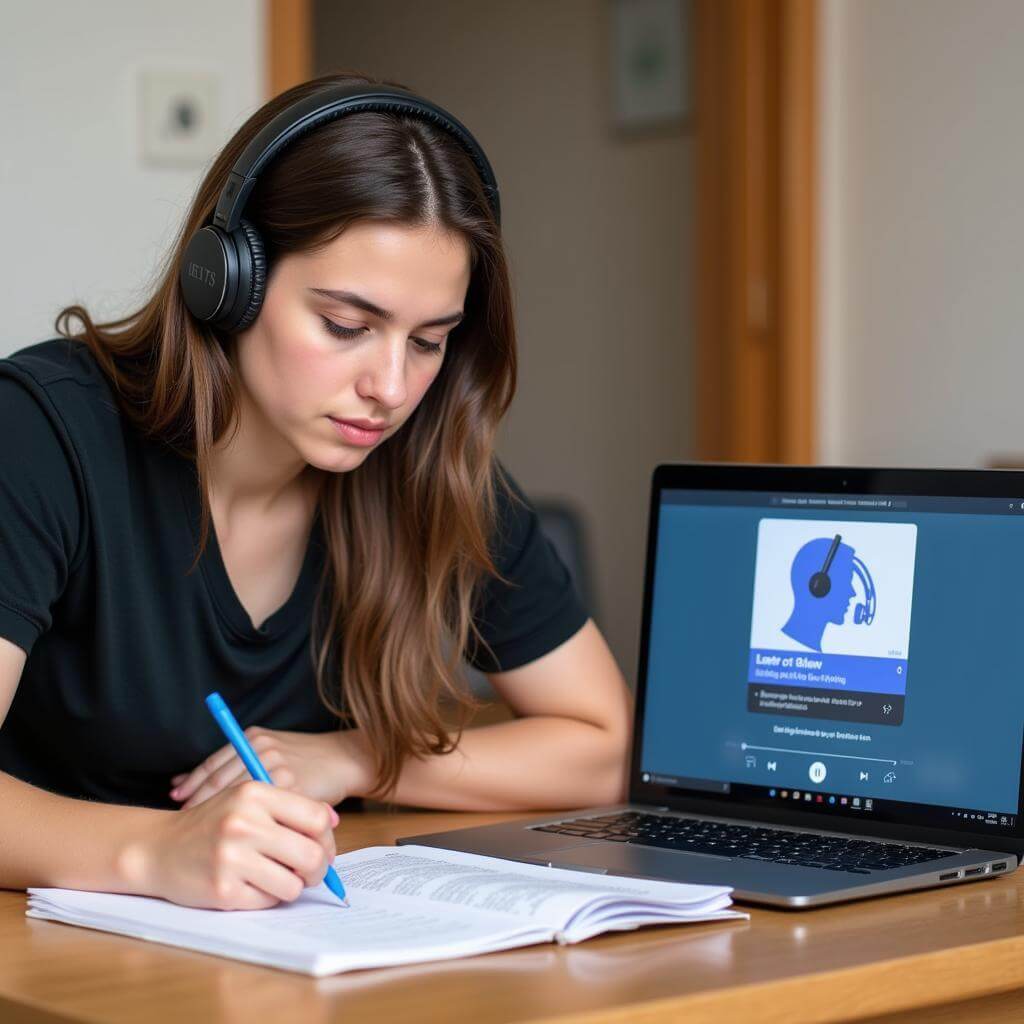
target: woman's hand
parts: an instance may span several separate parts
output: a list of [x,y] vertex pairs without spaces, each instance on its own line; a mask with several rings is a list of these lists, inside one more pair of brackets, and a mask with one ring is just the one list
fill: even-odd
[[[359,795],[368,773],[357,745],[349,741],[345,730],[322,733],[293,732],[250,727],[244,733],[276,786],[334,805],[349,796]],[[231,745],[226,743],[190,772],[172,777],[171,799],[183,801],[181,810],[193,808],[239,781],[249,779],[249,773]]]
[[339,816],[328,805],[287,790],[250,780],[244,781],[181,813],[165,813],[157,830],[125,848],[120,855],[122,870],[137,892],[163,898],[182,905],[225,910],[269,908],[283,901],[294,901],[307,886],[319,885],[337,853],[333,831]]

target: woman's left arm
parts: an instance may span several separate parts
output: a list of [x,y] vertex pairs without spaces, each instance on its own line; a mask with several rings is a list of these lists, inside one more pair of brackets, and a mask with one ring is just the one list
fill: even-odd
[[[568,640],[545,655],[519,668],[487,676],[518,718],[507,722],[464,730],[458,747],[449,754],[407,759],[388,802],[414,806],[459,810],[507,810],[568,808],[613,804],[626,800],[633,697],[603,637],[590,619]],[[372,783],[372,758],[361,729],[309,734],[250,727],[245,732],[276,783],[336,805],[347,796],[366,796]],[[172,797],[186,807],[200,803],[221,789],[249,777],[230,745],[224,746],[190,772],[174,777]]]
[[[449,754],[407,759],[390,801],[406,805],[459,810],[510,810],[584,807],[618,803],[627,799],[633,696],[596,624],[589,619],[577,633],[551,652],[517,669],[488,675],[493,687],[519,717],[503,723],[466,729],[457,748]],[[364,792],[368,788],[369,756],[359,730],[347,730],[338,736],[352,761],[364,767],[357,786]]]

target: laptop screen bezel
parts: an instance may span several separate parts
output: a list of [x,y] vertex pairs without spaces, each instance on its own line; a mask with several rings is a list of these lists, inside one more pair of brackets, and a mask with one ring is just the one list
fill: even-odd
[[978,847],[1024,854],[1024,734],[1022,738],[1019,799],[1016,828],[994,831],[896,824],[867,816],[856,818],[790,809],[788,805],[748,801],[737,795],[724,799],[686,794],[673,787],[642,781],[641,761],[654,578],[661,496],[665,490],[778,492],[799,495],[897,495],[939,497],[1021,498],[1024,494],[1024,471],[991,469],[927,469],[848,467],[839,466],[819,467],[690,462],[657,464],[651,482],[639,656],[629,790],[629,802],[713,816],[820,829],[835,832],[955,846],[961,848]]

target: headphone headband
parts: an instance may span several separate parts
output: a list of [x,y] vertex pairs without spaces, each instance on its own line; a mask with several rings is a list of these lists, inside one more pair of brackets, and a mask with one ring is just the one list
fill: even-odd
[[293,103],[276,115],[248,144],[233,167],[219,197],[212,222],[227,232],[234,231],[239,225],[244,207],[260,172],[290,142],[323,124],[347,114],[370,110],[413,115],[430,121],[453,135],[471,157],[482,179],[485,193],[496,221],[500,224],[500,205],[497,184],[488,158],[467,128],[451,114],[429,101],[398,88],[387,86],[354,85],[329,86]]
[[485,196],[497,224],[501,225],[498,186],[488,159],[468,129],[447,111],[427,100],[395,86],[329,85],[287,106],[256,134],[237,159],[219,195],[212,221],[196,231],[186,244],[178,277],[186,308],[197,320],[231,333],[243,330],[255,320],[262,305],[268,270],[263,242],[256,226],[243,218],[244,207],[262,170],[290,142],[325,123],[350,113],[373,111],[410,115],[434,124],[452,136],[471,157],[480,176]]

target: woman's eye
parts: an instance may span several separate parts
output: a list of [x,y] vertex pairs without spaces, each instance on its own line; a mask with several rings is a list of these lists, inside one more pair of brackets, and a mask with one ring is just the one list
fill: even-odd
[[337,323],[325,316],[321,316],[322,321],[329,332],[337,337],[352,338],[357,336],[366,328],[347,328]]
[[[328,317],[321,315],[321,319],[329,332],[335,336],[350,339],[358,336],[369,329],[365,327],[355,328],[348,328],[338,324]],[[420,350],[430,354],[439,354],[443,348],[442,343],[434,343],[418,338],[414,338],[415,343]]]
[[442,343],[433,343],[425,341],[424,339],[414,338],[414,340],[419,348],[423,351],[430,354],[440,354],[442,347]]

